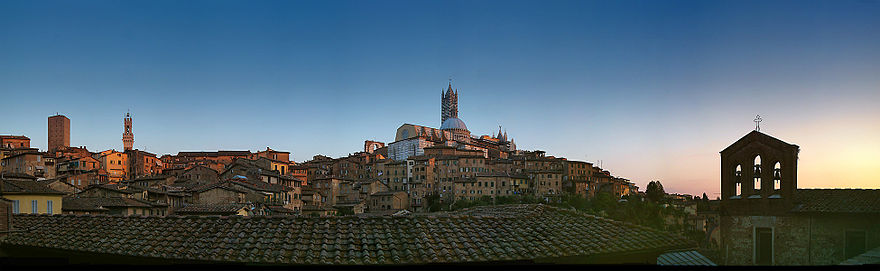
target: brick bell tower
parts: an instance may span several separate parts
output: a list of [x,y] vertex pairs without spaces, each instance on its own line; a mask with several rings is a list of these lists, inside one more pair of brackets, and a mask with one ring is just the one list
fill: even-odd
[[799,146],[785,142],[755,130],[749,133],[725,149],[721,151],[721,203],[722,215],[782,215],[792,209],[794,203],[793,199],[797,189],[797,166]]
[[132,129],[132,118],[130,117],[130,113],[126,113],[124,120],[124,132],[122,136],[122,140],[124,144],[124,151],[128,151],[132,150],[132,148],[134,140],[134,136],[131,129]]

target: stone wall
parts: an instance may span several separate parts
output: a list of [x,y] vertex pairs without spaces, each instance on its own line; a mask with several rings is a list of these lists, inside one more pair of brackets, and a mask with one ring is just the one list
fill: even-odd
[[724,259],[722,264],[729,265],[754,265],[754,227],[761,227],[771,228],[773,232],[773,265],[833,265],[844,261],[845,231],[850,230],[866,230],[866,250],[880,246],[880,218],[876,215],[842,215],[819,214],[815,215],[769,216],[721,216],[721,255]]

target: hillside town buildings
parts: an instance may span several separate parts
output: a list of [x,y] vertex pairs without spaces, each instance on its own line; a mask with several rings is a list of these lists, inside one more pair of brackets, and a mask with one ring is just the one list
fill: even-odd
[[[530,196],[551,204],[566,195],[592,199],[603,192],[624,203],[626,196],[639,193],[635,184],[590,162],[557,157],[540,150],[519,150],[501,126],[495,135],[473,136],[458,113],[458,93],[450,84],[441,96],[441,128],[404,123],[396,129],[393,143],[365,140],[363,150],[339,158],[317,155],[305,162],[290,161],[290,152],[269,148],[259,151],[186,151],[160,156],[133,147],[132,117],[125,114],[122,152],[111,149],[93,153],[84,146],[70,147],[69,118],[59,115],[49,117],[49,148],[46,152],[30,147],[30,137],[0,134],[0,250],[18,253],[65,250],[129,257],[158,258],[173,254],[181,261],[324,264],[345,262],[355,264],[473,262],[599,263],[618,262],[647,263],[682,263],[688,255],[709,263],[701,254],[683,250],[694,246],[666,233],[544,205],[512,205],[472,208],[454,212],[425,215],[438,205],[447,206],[461,202]],[[801,189],[797,187],[798,147],[755,130],[721,151],[721,199],[696,206],[691,195],[669,195],[669,204],[685,211],[687,217],[664,218],[706,235],[706,243],[717,250],[723,265],[822,265],[862,261],[880,245],[880,189]],[[284,235],[311,238],[305,250],[279,238],[270,239],[280,250],[250,254],[215,250],[207,251],[169,241],[155,246],[132,241],[145,236],[159,240],[169,235],[180,240],[215,240],[232,236],[259,238]],[[247,238],[247,242],[221,242],[225,249],[242,252],[264,243]],[[412,239],[363,239],[383,232],[387,236],[414,234]],[[124,237],[118,230],[137,230],[144,236]],[[79,231],[63,227],[65,222],[87,226]],[[369,247],[347,249],[339,241],[350,247],[372,242]],[[115,233],[102,240],[96,230]],[[87,249],[66,242],[96,245]],[[538,249],[548,240],[557,245]],[[191,231],[208,227],[219,226],[211,231]],[[182,251],[207,253],[199,257]],[[618,252],[627,254],[625,259],[613,255]],[[377,242],[391,250],[378,249]]]
[[[69,119],[61,115],[49,117],[51,148],[44,152],[30,148],[29,139],[23,136],[0,136],[0,168],[5,188],[2,203],[18,208],[16,212],[37,208],[39,214],[132,216],[147,217],[171,221],[180,216],[302,217],[348,215],[371,217],[399,217],[428,213],[432,204],[451,205],[457,201],[494,200],[500,197],[532,196],[548,202],[556,200],[565,193],[589,198],[604,191],[618,198],[638,190],[634,184],[590,163],[546,155],[543,151],[517,150],[512,138],[500,126],[496,135],[473,136],[458,113],[458,94],[450,84],[441,97],[441,124],[439,128],[404,123],[395,132],[395,140],[389,144],[374,140],[364,140],[364,150],[336,158],[316,154],[311,160],[301,162],[290,161],[290,152],[269,148],[254,152],[243,150],[185,151],[160,156],[134,147],[133,120],[129,112],[123,119],[122,151],[111,149],[93,152],[82,146],[70,146]],[[546,210],[540,205],[513,208],[548,215],[547,219],[596,219],[553,209]],[[562,257],[549,254],[540,256],[538,262],[594,261],[594,252]],[[670,242],[670,246],[652,246],[641,262],[654,262],[658,253],[668,248],[686,246],[682,242],[658,236]],[[490,253],[483,256],[497,260],[535,259],[527,253],[517,256]],[[8,218],[7,228],[25,225],[16,223],[43,223],[26,217],[16,222],[10,214],[0,214]],[[482,260],[466,258],[450,260],[400,260],[400,262],[468,262]],[[7,180],[17,175],[25,180]],[[487,210],[480,217],[497,211]],[[513,210],[501,208],[501,213]]]
[[[132,203],[128,212],[162,215],[174,213],[174,208],[186,205],[235,204],[250,204],[263,211],[250,213],[305,214],[304,210],[319,211],[310,213],[331,214],[341,209],[352,213],[400,211],[425,212],[429,209],[427,198],[437,196],[439,204],[450,204],[460,200],[494,199],[501,196],[535,196],[548,202],[559,198],[563,193],[592,197],[601,192],[611,193],[617,198],[636,192],[638,188],[626,179],[615,177],[591,163],[546,155],[543,151],[517,150],[512,138],[499,126],[497,134],[477,136],[471,134],[458,112],[458,90],[453,90],[451,82],[441,95],[441,128],[403,123],[395,132],[394,141],[388,144],[374,140],[365,140],[363,150],[344,157],[335,158],[319,155],[301,163],[290,161],[290,152],[275,150],[269,147],[261,151],[186,151],[161,156],[134,148],[133,118],[129,112],[123,118],[123,151],[109,150],[91,152],[84,146],[70,147],[70,119],[63,115],[49,116],[50,149],[45,152],[30,148],[30,139],[23,136],[0,136],[2,160],[0,171],[27,174],[68,191],[80,191],[66,196],[66,200],[79,207],[71,212],[101,213],[106,204]],[[130,185],[143,188],[150,193],[170,193],[181,197],[180,204],[165,204],[166,212],[160,212],[155,204],[116,199],[112,203],[89,199],[99,197],[89,191],[104,189],[114,185]]]

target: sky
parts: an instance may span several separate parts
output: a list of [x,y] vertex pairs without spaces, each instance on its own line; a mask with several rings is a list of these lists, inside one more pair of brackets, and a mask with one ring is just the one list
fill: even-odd
[[494,134],[502,124],[519,149],[547,151],[551,155],[600,163],[614,175],[630,179],[643,190],[650,180],[660,180],[667,192],[716,195],[720,192],[720,151],[755,128],[754,116],[762,115],[761,132],[800,146],[798,180],[799,188],[880,188],[880,1],[585,1],[1,1],[0,9],[0,134],[27,135],[35,148],[47,149],[47,118],[57,112],[71,118],[71,146],[85,146],[90,150],[122,149],[123,115],[131,111],[136,148],[162,154],[196,150],[263,150],[267,147],[291,152],[291,159],[302,163],[317,154],[339,157],[362,150],[364,140],[393,141],[396,129],[403,123],[440,127],[440,94],[450,81],[459,91],[459,114],[473,134]]

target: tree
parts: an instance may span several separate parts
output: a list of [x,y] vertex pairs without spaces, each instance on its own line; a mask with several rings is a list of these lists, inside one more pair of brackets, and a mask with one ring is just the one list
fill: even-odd
[[646,188],[646,197],[654,202],[660,202],[665,198],[666,194],[660,181],[650,181]]
[[443,206],[441,204],[441,199],[438,193],[433,193],[428,195],[425,199],[426,205],[429,212],[436,212],[441,210]]

